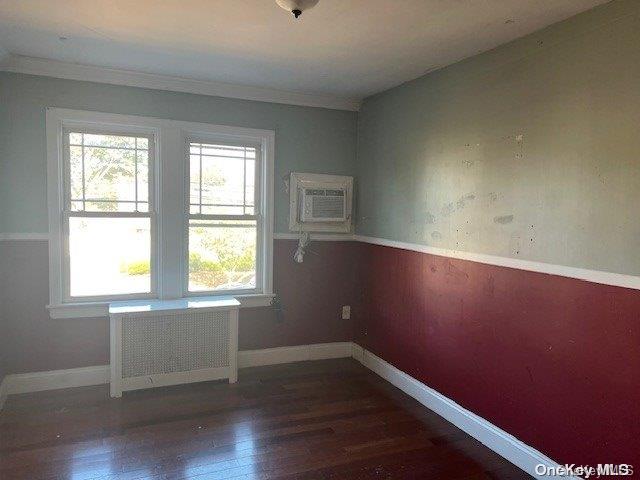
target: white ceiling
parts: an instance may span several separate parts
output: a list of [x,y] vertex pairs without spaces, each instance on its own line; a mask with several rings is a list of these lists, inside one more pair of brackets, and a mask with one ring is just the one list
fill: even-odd
[[359,99],[417,77],[425,72],[489,49],[600,4],[605,0],[323,0],[297,20],[269,0],[0,0],[0,48],[12,54],[90,65],[313,94]]

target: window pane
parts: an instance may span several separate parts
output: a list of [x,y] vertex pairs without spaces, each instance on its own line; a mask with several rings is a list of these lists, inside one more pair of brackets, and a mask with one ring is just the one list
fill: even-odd
[[121,150],[93,147],[85,147],[85,194],[87,198],[116,201],[121,200],[135,201],[135,151],[129,150]]
[[202,214],[244,214],[244,205],[253,206],[255,194],[256,147],[251,147],[190,143],[190,205],[197,205],[202,204]]
[[202,163],[202,203],[207,204],[223,204],[242,205],[244,198],[244,161],[233,158],[227,158],[207,157],[203,156]]
[[150,218],[85,218],[71,217],[69,221],[70,287],[70,295],[74,297],[140,293],[147,293],[151,291],[150,264],[151,260],[150,233]]
[[135,148],[135,144],[136,138],[131,136],[108,135],[96,134],[84,134],[84,144],[90,146],[97,146],[121,148]]
[[245,204],[248,206],[253,206],[255,199],[255,160],[247,160],[246,165],[245,179],[246,183],[245,190]]
[[135,212],[136,203],[131,201],[132,202],[123,202],[101,201],[95,201],[87,200],[84,205],[85,206],[84,210],[88,211],[97,212],[97,211],[104,212]]
[[245,214],[243,206],[223,206],[225,205],[217,206],[213,206],[203,205],[201,213],[207,215],[241,215]]
[[[72,132],[69,135],[69,196],[74,210],[97,211],[116,211],[125,212],[136,211],[136,205],[141,206],[140,202],[149,203],[149,140],[143,137],[93,134]],[[77,200],[84,200],[79,210]]]
[[200,204],[200,156],[191,154],[190,157],[190,203],[193,204]]
[[137,150],[137,200],[147,202],[149,195],[149,187],[148,176],[149,172],[148,151],[144,150]]
[[69,143],[73,145],[81,145],[82,143],[82,134],[80,133],[70,133],[69,136]]
[[78,146],[71,146],[69,150],[70,184],[70,193],[71,199],[82,199],[83,191],[83,176],[82,153],[82,147]]
[[189,222],[189,291],[233,290],[254,289],[256,285],[256,250],[257,228],[255,221],[205,221],[200,220]]

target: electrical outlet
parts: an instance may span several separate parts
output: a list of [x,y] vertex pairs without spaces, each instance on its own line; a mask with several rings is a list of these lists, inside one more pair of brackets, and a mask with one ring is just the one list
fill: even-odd
[[342,319],[345,320],[350,319],[351,309],[351,307],[347,305],[342,307]]

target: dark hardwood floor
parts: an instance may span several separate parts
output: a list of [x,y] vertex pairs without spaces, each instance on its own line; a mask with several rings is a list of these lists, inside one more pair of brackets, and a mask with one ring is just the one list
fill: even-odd
[[122,399],[109,399],[107,386],[75,388],[10,397],[0,415],[0,476],[1,480],[70,479],[300,479],[521,479],[530,477],[461,431],[352,360],[341,359],[255,368],[241,370],[238,383],[211,382],[125,393]]

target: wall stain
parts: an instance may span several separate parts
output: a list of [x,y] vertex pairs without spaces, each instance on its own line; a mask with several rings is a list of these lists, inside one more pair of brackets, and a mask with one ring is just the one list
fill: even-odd
[[436,220],[436,218],[432,213],[428,212],[427,213],[425,217],[425,223],[428,224],[434,224]]
[[445,204],[442,208],[441,213],[443,216],[447,216],[454,212],[455,211],[455,207],[453,202],[449,202],[451,203]]
[[503,216],[497,216],[493,218],[494,223],[503,224],[507,224],[512,223],[514,219],[514,215],[505,215]]
[[472,193],[468,193],[460,197],[455,203],[451,202],[443,206],[441,212],[443,216],[447,216],[458,210],[464,209],[468,201],[472,201],[476,199],[476,195]]
[[495,286],[495,280],[493,276],[491,274],[487,280],[483,288],[485,293],[489,296],[494,296]]
[[442,238],[442,234],[438,231],[434,231],[431,233],[431,237],[436,240],[440,240]]
[[456,283],[462,283],[467,281],[469,277],[467,273],[462,270],[458,268],[449,260],[447,260],[446,267],[446,276],[453,278]]

